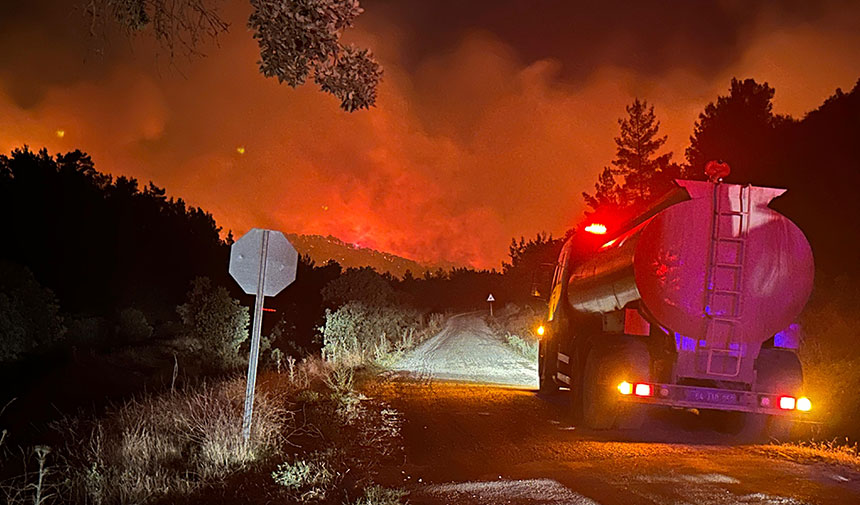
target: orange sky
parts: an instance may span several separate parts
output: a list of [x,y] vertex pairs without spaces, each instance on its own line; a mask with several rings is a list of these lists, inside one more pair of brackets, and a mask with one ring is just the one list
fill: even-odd
[[[312,83],[295,90],[258,75],[256,45],[243,25],[249,8],[243,1],[225,12],[233,27],[204,58],[177,62],[178,71],[154,56],[146,41],[112,46],[113,56],[102,60],[87,52],[11,36],[1,38],[0,79],[0,152],[26,144],[59,152],[79,148],[90,153],[101,171],[149,180],[213,214],[220,226],[238,236],[252,227],[278,228],[286,232],[332,234],[341,239],[423,261],[447,261],[483,267],[498,267],[512,237],[546,231],[558,235],[582,218],[582,190],[590,190],[600,169],[612,160],[618,119],[636,95],[653,103],[676,160],[681,162],[696,115],[719,94],[726,92],[731,76],[767,81],[776,88],[775,111],[801,117],[840,87],[850,89],[860,76],[860,36],[854,19],[860,19],[856,3],[847,14],[841,2],[816,14],[813,21],[785,22],[778,12],[760,11],[731,48],[731,58],[705,72],[686,64],[671,64],[673,51],[682,49],[669,43],[659,73],[609,60],[570,78],[570,60],[550,54],[538,58],[521,49],[523,35],[512,39],[478,24],[451,32],[437,50],[416,51],[409,29],[380,6],[376,14],[370,2],[351,38],[372,48],[386,70],[376,109],[349,114],[339,110],[337,100],[318,91]],[[17,79],[12,72],[16,54],[32,65],[52,65],[58,58],[81,73],[71,80],[63,77]],[[24,39],[37,45],[25,51]]]

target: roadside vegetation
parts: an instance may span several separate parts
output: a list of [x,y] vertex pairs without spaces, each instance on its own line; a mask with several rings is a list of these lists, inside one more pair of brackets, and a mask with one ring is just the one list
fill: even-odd
[[508,304],[502,309],[495,313],[493,317],[486,317],[486,321],[495,334],[503,338],[508,345],[519,354],[531,362],[537,363],[538,357],[538,340],[537,329],[546,317],[541,310],[531,305],[524,305]]

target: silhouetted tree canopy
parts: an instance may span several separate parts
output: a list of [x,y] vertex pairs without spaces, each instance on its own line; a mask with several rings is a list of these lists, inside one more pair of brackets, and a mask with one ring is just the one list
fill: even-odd
[[728,162],[733,172],[727,179],[747,183],[756,181],[749,179],[760,166],[773,163],[775,154],[775,141],[780,135],[779,130],[793,121],[788,116],[774,115],[772,103],[775,90],[766,83],[760,84],[752,79],[739,80],[733,77],[728,96],[718,96],[717,101],[708,104],[695,123],[694,132],[690,139],[691,144],[686,150],[687,162],[695,174],[701,174],[707,161],[722,160]]
[[605,167],[600,175],[593,195],[583,192],[582,194],[590,210],[587,214],[601,217],[612,216],[611,222],[619,222],[619,216],[634,213],[672,188],[672,181],[682,175],[682,167],[671,162],[672,152],[658,154],[667,139],[667,135],[659,136],[660,123],[656,118],[653,106],[649,106],[647,101],[636,98],[632,104],[626,106],[627,117],[619,118],[620,135],[614,138],[616,146],[616,157],[611,163],[613,167]]
[[[258,44],[260,53],[259,70],[265,77],[274,77],[292,87],[302,86],[311,75],[322,91],[332,94],[341,101],[341,108],[349,112],[373,106],[376,101],[376,91],[383,72],[370,50],[342,44],[340,40],[343,33],[363,11],[358,0],[250,0],[252,11],[247,24]],[[203,42],[215,39],[230,26],[220,15],[218,2],[211,0],[91,0],[84,6],[94,25],[116,24],[129,35],[141,32],[151,32],[161,46],[167,50],[171,58],[180,53],[189,55],[198,53]]]
[[14,218],[6,219],[5,245],[0,254],[4,259],[30,267],[39,282],[55,291],[65,311],[111,315],[126,307],[137,306],[162,318],[169,318],[194,277],[224,272],[215,278],[224,286],[229,252],[211,215],[198,208],[187,207],[182,199],[167,198],[164,190],[151,183],[141,190],[136,180],[120,176],[115,179],[96,170],[90,157],[79,150],[52,158],[44,149],[36,153],[25,148],[12,151],[11,156],[0,155],[0,213]]

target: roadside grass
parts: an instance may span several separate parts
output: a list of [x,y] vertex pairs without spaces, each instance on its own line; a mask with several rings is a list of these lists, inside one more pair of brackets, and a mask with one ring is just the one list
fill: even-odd
[[282,368],[282,372],[262,372],[259,377],[250,442],[244,443],[241,431],[246,378],[237,376],[157,394],[143,395],[107,409],[103,414],[66,416],[51,424],[52,447],[42,446],[21,450],[20,458],[11,458],[7,438],[0,464],[20,467],[18,474],[0,482],[0,501],[11,505],[60,503],[109,504],[191,503],[215,493],[219,496],[233,492],[231,483],[250,479],[261,484],[247,502],[323,503],[341,504],[345,499],[371,504],[395,504],[381,491],[373,491],[364,502],[365,490],[373,486],[372,469],[395,456],[399,446],[399,415],[385,405],[371,403],[358,390],[374,373],[329,362],[316,355]]
[[[309,356],[299,362],[289,356],[272,365],[272,371],[261,371],[255,401],[251,440],[245,443],[241,432],[246,377],[239,375],[139,396],[112,406],[98,414],[65,415],[50,425],[50,445],[20,450],[22,456],[11,462],[10,439],[3,433],[0,465],[18,472],[0,482],[0,501],[14,505],[21,503],[137,504],[191,502],[213,493],[230,494],[233,482],[251,479],[260,484],[257,497],[247,502],[327,503],[369,505],[389,505],[401,502],[405,491],[375,486],[372,469],[401,455],[399,414],[385,405],[369,401],[360,391],[384,366],[442,328],[443,318],[440,314],[425,315],[407,308],[368,309],[352,307],[351,311],[330,313],[336,324],[328,325],[323,355]],[[392,315],[397,332],[389,332]]]
[[824,463],[844,466],[856,471],[860,471],[860,446],[856,443],[851,443],[846,440],[833,440],[829,441],[815,441],[791,442],[776,444],[750,446],[751,451],[768,456],[803,463]]
[[58,447],[59,467],[66,478],[64,493],[70,501],[80,503],[104,503],[143,504],[162,497],[188,495],[277,454],[295,423],[295,415],[286,406],[284,399],[268,394],[256,394],[251,439],[244,443],[241,431],[244,400],[244,378],[237,377],[163,394],[139,397],[111,409],[98,418],[65,417],[52,426],[66,445]]
[[507,304],[495,317],[486,319],[488,325],[495,334],[504,337],[504,342],[519,354],[530,361],[537,362],[538,356],[538,340],[535,330],[541,322],[542,316],[531,307],[527,306],[520,307],[514,304]]

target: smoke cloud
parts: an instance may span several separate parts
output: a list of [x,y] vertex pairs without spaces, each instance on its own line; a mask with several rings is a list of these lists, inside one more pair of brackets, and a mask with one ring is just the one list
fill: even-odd
[[213,213],[218,223],[238,236],[252,227],[271,227],[287,232],[331,234],[347,241],[424,261],[446,261],[482,267],[498,267],[512,237],[546,231],[559,235],[582,219],[582,192],[590,190],[599,171],[613,159],[617,120],[634,97],[646,98],[654,107],[679,162],[698,113],[727,88],[731,77],[752,77],[776,87],[776,112],[799,116],[816,107],[838,87],[851,88],[860,75],[860,6],[836,1],[811,7],[805,1],[786,11],[747,2],[610,3],[456,2],[368,1],[351,39],[374,50],[386,70],[376,109],[349,114],[339,110],[337,100],[308,85],[294,90],[265,79],[256,71],[257,47],[244,26],[250,8],[243,2],[226,7],[231,29],[200,58],[172,62],[157,56],[151,41],[89,38],[84,18],[64,2],[41,0],[36,3],[16,3],[0,19],[0,150],[7,152],[24,144],[57,152],[79,148],[92,154],[99,170],[153,182]]

